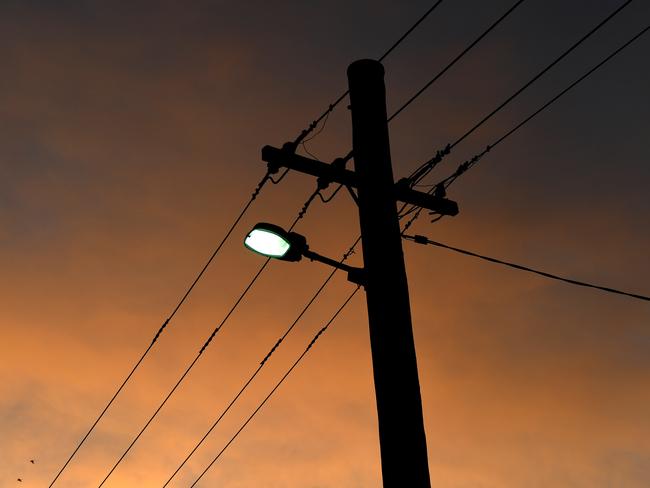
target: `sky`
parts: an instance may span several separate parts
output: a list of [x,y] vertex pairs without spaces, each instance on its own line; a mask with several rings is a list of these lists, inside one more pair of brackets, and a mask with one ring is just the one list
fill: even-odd
[[[425,1],[283,2],[4,0],[0,6],[0,297],[0,487],[46,487],[137,360],[242,208],[265,171],[260,149],[292,140],[346,89],[346,67],[359,58],[378,58],[431,4]],[[647,303],[552,281],[427,246],[404,242],[432,486],[444,488],[555,487],[648,487],[650,483],[650,309]],[[460,215],[431,224],[424,213],[412,230],[438,241],[577,279],[650,295],[650,165],[649,36],[645,36],[489,154],[450,189],[449,197],[459,203]],[[381,487],[379,447],[365,300],[359,293],[198,486],[243,487]],[[308,262],[272,262],[216,336],[191,373],[104,486],[108,487],[160,487],[208,428],[331,271],[325,265]],[[389,125],[395,178],[403,177],[473,125],[619,5],[621,0],[527,1]],[[279,185],[267,185],[122,393],[54,486],[71,488],[97,486],[261,266],[264,259],[244,250],[242,239],[257,221],[288,226],[316,185],[312,177],[291,172]],[[512,1],[447,0],[385,60],[388,112],[394,111],[511,5]],[[637,32],[650,21],[650,5],[634,0],[613,20],[453,151],[426,181],[433,184],[489,144]],[[238,402],[170,486],[189,486],[271,389],[354,287],[338,273]],[[296,228],[318,253],[338,258],[358,236],[358,221],[354,201],[343,190],[328,204],[316,201]],[[350,117],[344,100],[307,149],[325,162],[347,153],[351,146]],[[360,252],[350,262],[362,265]]]

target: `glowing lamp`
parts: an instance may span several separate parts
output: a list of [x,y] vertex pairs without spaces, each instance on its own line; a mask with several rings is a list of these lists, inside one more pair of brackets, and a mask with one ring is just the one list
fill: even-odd
[[244,241],[245,247],[261,255],[268,257],[286,261],[299,261],[302,257],[303,253],[307,250],[306,238],[296,233],[286,231],[282,228],[276,225],[267,223],[257,223],[248,234]]

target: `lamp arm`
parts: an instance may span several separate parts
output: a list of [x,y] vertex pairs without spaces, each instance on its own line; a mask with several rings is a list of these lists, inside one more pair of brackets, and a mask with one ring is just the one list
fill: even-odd
[[306,248],[306,250],[302,252],[304,257],[312,261],[317,261],[342,270],[349,272],[358,268],[356,268],[335,260],[319,254]]
[[347,272],[348,274],[348,280],[358,285],[365,286],[365,274],[363,268],[354,267],[324,256],[312,251],[307,248],[302,254],[304,257],[312,261],[317,261],[328,265]]

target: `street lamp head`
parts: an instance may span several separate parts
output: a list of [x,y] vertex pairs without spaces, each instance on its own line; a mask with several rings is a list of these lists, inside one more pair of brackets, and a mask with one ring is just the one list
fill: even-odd
[[288,232],[276,225],[268,223],[257,223],[245,238],[244,243],[245,247],[259,254],[272,258],[288,261],[299,261],[304,253],[308,248],[305,237],[299,234],[292,232]]

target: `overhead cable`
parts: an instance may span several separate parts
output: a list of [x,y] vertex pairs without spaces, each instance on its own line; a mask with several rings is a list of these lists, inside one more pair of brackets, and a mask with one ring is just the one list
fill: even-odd
[[[274,392],[300,361],[306,352],[306,350],[298,359],[276,386],[235,434],[228,443],[213,460],[210,464],[199,477],[192,486],[194,486],[218,459],[252,419],[268,399],[272,396]],[[254,378],[261,368],[259,368],[248,381],[236,396],[221,414],[206,433],[196,445],[182,463],[162,487],[165,488],[178,472],[205,440],[238,398],[243,392]],[[316,294],[301,312],[296,320],[285,334],[284,338],[317,297],[327,284],[337,270],[335,269],[318,290]],[[359,286],[339,309],[326,326],[328,326],[344,308],[359,288]],[[343,262],[349,255],[360,241],[362,237],[358,237],[340,262]],[[282,339],[281,338],[271,351],[272,354],[275,349]],[[409,228],[405,227],[402,232],[402,235]],[[313,345],[313,340],[307,350]],[[268,354],[262,364],[268,359]],[[321,330],[316,338],[323,332]]]
[[443,150],[437,152],[435,156],[418,167],[409,177],[410,182],[412,186],[420,182],[440,161],[440,153],[448,154],[451,150],[485,123],[517,97],[558,63],[594,34],[611,20],[626,7],[630,4],[632,0],[627,0],[594,27],[559,56],[500,104],[461,136],[452,143],[447,145]]
[[148,346],[137,361],[93,423],[89,429],[82,438],[49,485],[49,488],[53,486],[106,413],[115,400],[129,381],[135,372],[154,346],[161,335],[187,299],[208,268],[220,251],[225,243],[257,197],[267,182],[272,181],[272,173],[268,171],[256,187],[245,205],[205,264],[183,295],[170,314],[159,328]]
[[460,53],[436,75],[411,97],[387,119],[389,122],[400,114],[404,110],[434,83],[441,77],[463,57],[489,33],[519,6],[525,0],[518,0],[498,19],[491,25],[478,37]]
[[[269,180],[277,184],[288,173],[287,169],[276,182],[268,172],[256,190],[251,200],[245,207],[223,240],[190,287],[168,319],[163,324],[157,332],[151,344],[143,354],[109,402],[103,410],[50,484],[49,488],[54,484],[107,411],[141,363],[148,354],[150,349],[164,330],[196,284],[225,242],[234,228],[239,222],[265,183]],[[322,120],[327,118],[336,106],[348,95],[349,91],[346,91],[331,104],[323,114],[311,123],[309,127],[302,131],[293,143],[295,147],[302,142],[318,125]],[[411,33],[416,28],[441,4],[443,0],[437,0],[378,60],[382,61],[409,36]],[[318,194],[324,201],[323,196]]]
[[[98,486],[98,488],[102,487],[145,431],[180,385],[193,368],[216,335],[222,328],[250,290],[269,263],[270,259],[268,258],[255,274],[218,326],[216,326],[193,360],[158,407],[118,459],[106,475]],[[298,215],[290,227],[290,232],[304,216],[311,204],[319,193],[321,188],[319,186],[305,202]]]
[[[389,117],[387,118],[387,122],[391,122],[394,119],[423,93],[434,83],[439,79],[460,60],[488,34],[516,9],[525,0],[517,0],[510,8],[452,60],[419,90],[413,95]],[[451,151],[449,145],[446,149],[437,152],[437,156],[422,165],[429,164],[429,165],[436,164],[447,154]],[[348,162],[353,156],[351,149],[342,160]],[[409,177],[413,178],[413,174]],[[346,95],[350,92],[346,92]]]
[[266,403],[296,367],[309,351],[320,337],[329,327],[351,300],[361,287],[357,286],[353,292],[348,297],[328,321],[317,333],[307,346],[303,353],[297,359],[269,393],[226,444],[191,485],[190,488],[193,488],[207,472],[218,460],[244,429],[257,414]]
[[[345,98],[349,94],[349,90],[347,90],[337,98],[334,102],[329,105],[327,109],[306,128],[301,133],[292,143],[293,147],[296,147],[303,142],[308,135],[314,130],[315,130],[319,123],[328,117],[335,107],[339,105]],[[381,62],[409,36],[442,2],[442,0],[437,0],[384,54],[378,59]]]
[[[207,431],[191,450],[165,483],[162,488],[166,488],[176,475],[217,426],[267,363],[269,359],[301,319],[307,311],[329,283],[338,270],[336,267],[329,275],[286,330],[260,362],[257,368],[250,377],[243,385],[239,391],[220,414]],[[344,263],[354,251],[361,239],[360,236],[343,256],[339,263]]]
[[[643,29],[611,53],[589,70],[553,97],[511,129],[497,139],[492,143],[486,146],[484,150],[460,164],[456,170],[451,175],[439,182],[431,185],[420,185],[430,187],[427,193],[432,193],[436,191],[444,192],[461,176],[475,165],[488,153],[495,147],[517,131],[526,124],[596,71],[630,45],[650,30],[650,25]],[[405,230],[409,228],[422,211],[422,207],[413,206],[405,212],[401,213],[402,217],[415,212],[415,217],[410,220],[406,225]]]
[[504,265],[511,268],[520,270],[539,275],[544,277],[574,285],[600,290],[606,292],[625,296],[645,301],[650,301],[650,297],[623,291],[609,287],[598,285],[560,276],[521,265],[472,252],[435,241],[421,235],[403,235],[403,238],[421,244],[434,246],[450,250],[465,255],[474,257],[494,263]]
[[438,184],[444,184],[446,188],[452,184],[455,180],[478,162],[487,153],[547,108],[581,82],[601,67],[635,41],[650,30],[650,24],[622,45],[560,92],[510,130],[503,135],[494,142],[486,147],[485,149],[460,165],[455,172]]

